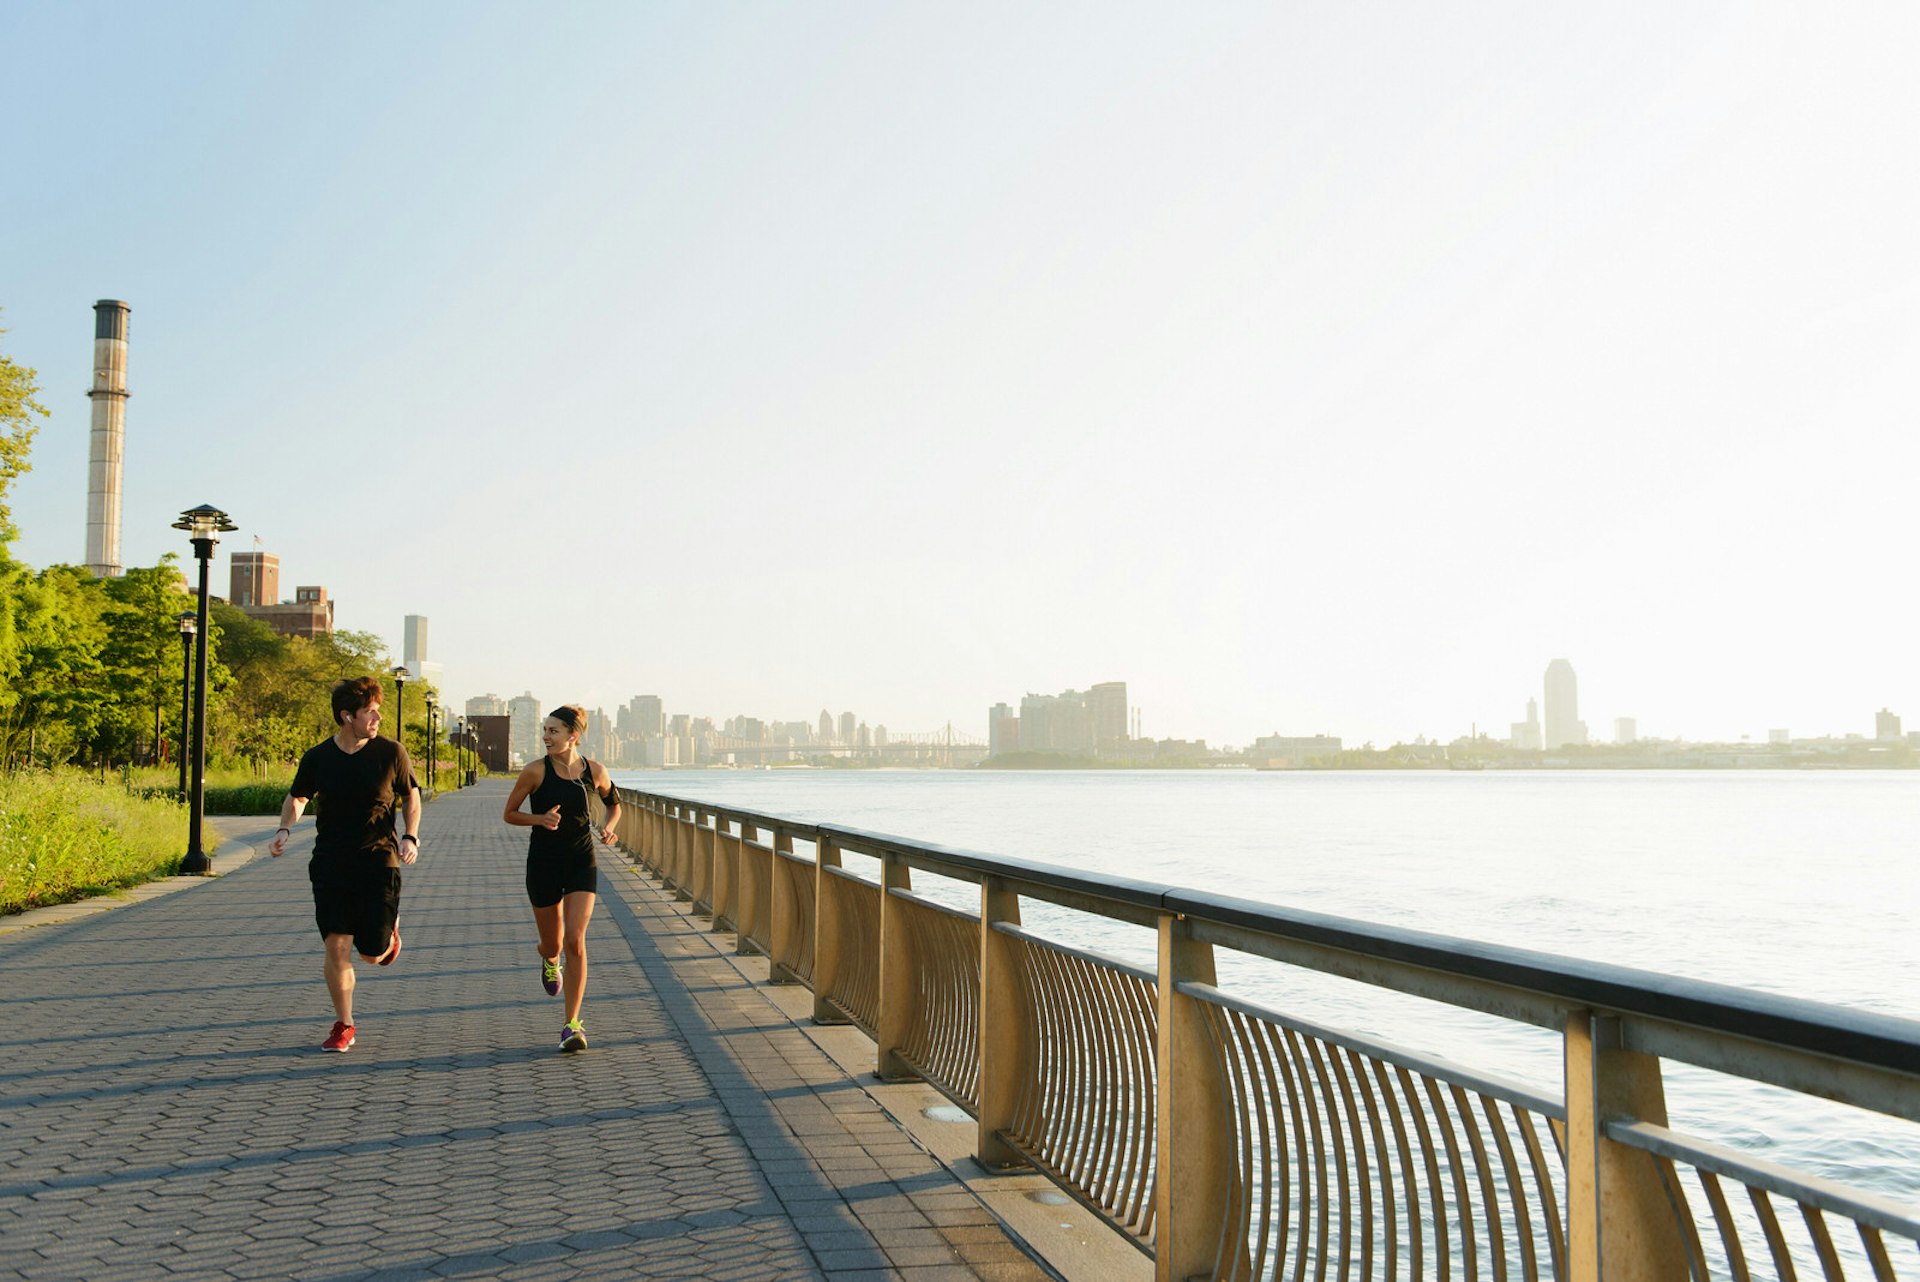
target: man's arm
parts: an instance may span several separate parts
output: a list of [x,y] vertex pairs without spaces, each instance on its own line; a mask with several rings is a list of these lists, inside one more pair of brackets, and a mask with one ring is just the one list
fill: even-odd
[[418,854],[418,833],[422,806],[420,789],[417,784],[408,789],[402,808],[403,818],[403,835],[399,842],[401,862],[410,864],[416,861]]
[[290,838],[291,827],[299,818],[308,803],[309,798],[296,796],[290,793],[284,801],[280,817],[281,824],[269,846],[270,854],[276,858],[283,854],[287,843]]

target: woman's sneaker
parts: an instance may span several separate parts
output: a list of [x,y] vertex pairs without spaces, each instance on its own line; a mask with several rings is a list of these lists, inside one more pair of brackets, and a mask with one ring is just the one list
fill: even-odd
[[355,1028],[352,1024],[336,1021],[330,1033],[321,1046],[324,1051],[346,1052],[355,1042]]
[[546,993],[550,996],[557,995],[560,991],[562,973],[558,958],[553,959],[543,959],[542,972],[542,982]]
[[561,1052],[577,1052],[587,1048],[587,1040],[582,1019],[575,1019],[563,1027],[559,1048]]

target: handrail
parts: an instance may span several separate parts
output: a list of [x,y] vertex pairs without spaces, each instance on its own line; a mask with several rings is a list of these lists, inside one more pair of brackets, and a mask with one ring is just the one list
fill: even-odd
[[[873,1037],[882,1076],[921,1075],[977,1118],[977,1157],[990,1166],[1030,1162],[1154,1256],[1158,1277],[1262,1277],[1335,1265],[1371,1276],[1481,1261],[1523,1276],[1624,1279],[1743,1274],[1748,1253],[1834,1279],[1862,1252],[1876,1279],[1897,1276],[1880,1235],[1908,1236],[1920,1219],[1891,1211],[1886,1201],[1668,1129],[1660,1063],[1669,1058],[1920,1121],[1920,1021],[1022,860],[1001,858],[841,825],[808,823],[651,792],[623,788],[622,841],[675,891],[738,932],[739,950],[767,952],[775,980],[812,986],[816,1019],[854,1022]],[[1215,949],[1279,961],[1551,1030],[1562,1039],[1565,1097],[1557,1100],[1423,1051],[1326,1027],[1220,989]],[[1056,904],[1157,931],[1158,965],[1129,964],[1021,925],[1021,900]],[[946,908],[913,892],[914,872],[979,887],[978,913]],[[841,870],[843,852],[879,860],[879,883]],[[1806,1228],[1802,1239],[1771,1208],[1777,1196],[1797,1204]],[[1851,1215],[1861,1245],[1829,1234],[1825,1217]],[[1754,1213],[1728,1203],[1721,1178],[1745,1185]],[[1688,1194],[1681,1168],[1697,1174],[1701,1193]],[[814,860],[792,853],[796,840],[814,845]]]

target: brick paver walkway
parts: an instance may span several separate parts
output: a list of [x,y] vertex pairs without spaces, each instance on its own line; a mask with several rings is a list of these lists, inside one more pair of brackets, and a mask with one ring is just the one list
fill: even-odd
[[1038,1279],[1053,1276],[762,993],[745,983],[654,886],[623,865],[607,871],[588,940],[593,965],[585,1013],[593,1048],[580,1056],[556,1054],[560,1004],[541,990],[522,878],[525,834],[498,822],[504,782],[439,798],[425,811],[422,860],[406,873],[403,956],[391,970],[359,967],[358,1044],[345,1056],[317,1050],[331,1020],[305,872],[310,822],[281,861],[263,854],[273,820],[232,833],[261,854],[233,872],[175,893],[67,922],[0,934],[0,1279],[494,1277]]

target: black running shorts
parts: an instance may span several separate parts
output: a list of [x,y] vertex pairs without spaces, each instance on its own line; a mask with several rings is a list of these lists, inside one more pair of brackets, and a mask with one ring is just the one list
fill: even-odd
[[577,892],[597,893],[597,868],[592,847],[582,851],[567,851],[528,856],[526,874],[526,888],[531,905],[536,908],[546,908],[560,903],[566,894]]
[[316,863],[308,867],[314,895],[316,924],[321,935],[352,934],[357,951],[364,956],[380,957],[389,950],[398,914],[402,880],[400,870],[383,867],[341,869]]

